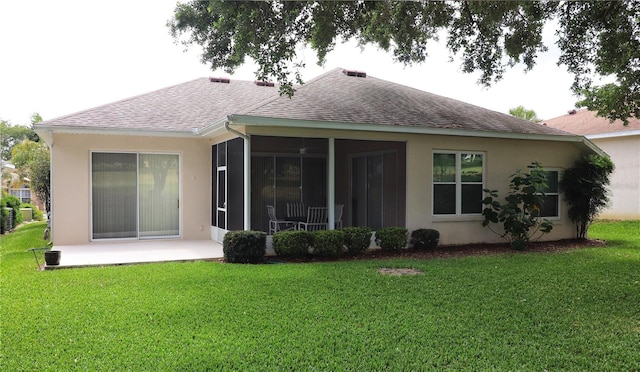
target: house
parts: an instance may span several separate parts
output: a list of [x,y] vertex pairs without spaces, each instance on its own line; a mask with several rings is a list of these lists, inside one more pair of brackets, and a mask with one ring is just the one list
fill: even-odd
[[[52,234],[56,245],[89,244],[115,239],[146,239],[221,240],[226,231],[244,229],[268,231],[267,205],[274,205],[278,215],[283,216],[288,202],[302,202],[307,206],[327,206],[329,226],[333,226],[335,204],[343,204],[342,226],[403,226],[409,229],[430,228],[439,230],[442,244],[459,244],[477,242],[500,242],[500,238],[481,225],[483,188],[497,189],[505,197],[511,174],[537,160],[553,175],[572,164],[583,153],[602,152],[581,135],[576,135],[367,75],[365,72],[333,69],[299,87],[293,97],[280,96],[274,84],[215,78],[202,78],[37,124],[36,131],[51,146],[52,176]],[[545,214],[557,224],[548,239],[572,238],[576,232],[560,196],[552,184]]]
[[606,118],[596,116],[596,113],[588,110],[570,110],[568,114],[544,121],[547,126],[584,136],[608,154],[615,165],[615,169],[610,179],[610,205],[600,214],[599,218],[614,219],[640,219],[640,119],[630,118],[628,125],[624,126],[621,120],[611,122]]

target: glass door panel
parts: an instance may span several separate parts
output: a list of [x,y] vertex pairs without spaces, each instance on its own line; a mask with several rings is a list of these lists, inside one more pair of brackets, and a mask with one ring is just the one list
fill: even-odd
[[179,236],[179,160],[178,155],[160,154],[139,154],[139,201],[140,205],[139,226],[139,237],[156,237]]
[[124,238],[137,238],[137,153],[92,153],[92,239]]

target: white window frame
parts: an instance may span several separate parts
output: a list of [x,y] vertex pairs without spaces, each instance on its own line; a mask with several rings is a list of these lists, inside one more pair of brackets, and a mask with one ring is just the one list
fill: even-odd
[[543,168],[544,172],[556,172],[558,177],[557,176],[558,183],[557,188],[557,192],[551,193],[544,191],[545,196],[557,196],[558,200],[557,205],[557,214],[553,216],[539,216],[545,219],[552,220],[560,220],[561,218],[562,208],[561,204],[560,191],[559,186],[561,178],[563,175],[563,170],[560,168]]
[[[487,156],[486,152],[480,151],[452,150],[434,150],[431,159],[431,201],[432,205],[431,210],[432,216],[436,218],[459,217],[481,216],[482,212],[476,213],[462,213],[462,184],[478,184],[482,186],[482,190],[486,188],[486,178]],[[434,209],[436,204],[432,202],[435,192],[435,184],[455,184],[455,196],[456,210],[454,214],[436,214]],[[436,154],[456,155],[455,182],[436,182],[433,177],[434,162],[433,161]],[[482,182],[462,182],[462,154],[469,155],[481,155],[483,160],[482,163]]]

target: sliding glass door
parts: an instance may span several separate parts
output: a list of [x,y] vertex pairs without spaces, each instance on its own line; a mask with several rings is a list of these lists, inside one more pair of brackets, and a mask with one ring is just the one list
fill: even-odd
[[92,239],[147,238],[179,236],[179,155],[173,154],[112,153],[93,152],[91,162],[92,186]]

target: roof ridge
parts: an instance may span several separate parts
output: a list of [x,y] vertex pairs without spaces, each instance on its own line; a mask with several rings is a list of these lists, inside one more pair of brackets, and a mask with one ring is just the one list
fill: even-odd
[[[279,93],[277,96],[268,98],[251,106],[240,112],[237,114],[244,115],[254,110],[264,106],[272,102],[281,98],[283,96]],[[334,72],[343,70],[341,69],[343,68],[337,67],[311,79],[307,82],[299,85],[294,89],[297,91],[303,89],[313,83],[324,78]]]

